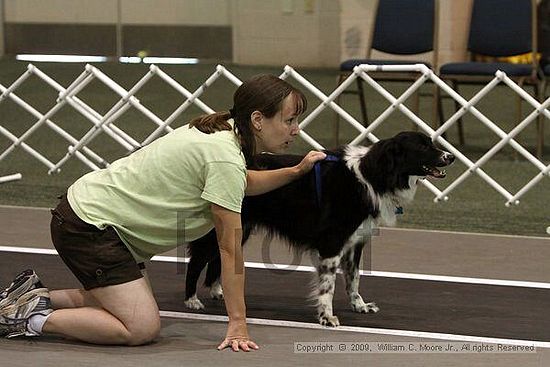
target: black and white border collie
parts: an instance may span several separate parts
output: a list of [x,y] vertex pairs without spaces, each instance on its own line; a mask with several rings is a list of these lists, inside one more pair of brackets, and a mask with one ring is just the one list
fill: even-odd
[[[369,147],[357,146],[346,146],[337,151],[327,152],[329,159],[318,163],[319,167],[290,184],[262,195],[246,197],[242,204],[243,244],[253,229],[262,228],[288,242],[295,249],[317,253],[319,262],[316,266],[318,277],[314,293],[320,325],[339,326],[339,320],[333,313],[332,304],[337,268],[340,267],[345,277],[346,289],[353,311],[363,313],[380,311],[374,302],[366,303],[359,293],[359,264],[363,248],[373,228],[380,226],[393,226],[396,221],[396,210],[413,199],[419,180],[429,176],[437,178],[445,177],[445,172],[438,169],[452,163],[455,156],[436,147],[428,136],[418,132],[402,132],[392,138],[381,140]],[[187,268],[185,304],[189,308],[201,310],[204,306],[196,295],[196,284],[202,270],[208,264],[205,282],[213,298],[219,299],[223,297],[219,279],[221,271],[220,258],[215,233],[213,229],[208,235],[190,243],[189,250],[191,258]],[[296,165],[303,156],[262,154],[257,157],[257,166],[266,169],[274,169]]]

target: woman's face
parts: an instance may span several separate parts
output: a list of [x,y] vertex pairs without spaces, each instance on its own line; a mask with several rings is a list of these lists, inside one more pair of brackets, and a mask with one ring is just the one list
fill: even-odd
[[256,139],[256,147],[258,152],[283,153],[286,151],[299,133],[300,129],[298,125],[298,117],[296,114],[296,103],[294,94],[290,94],[283,101],[281,110],[272,117],[268,119],[256,110],[252,115],[252,121]]

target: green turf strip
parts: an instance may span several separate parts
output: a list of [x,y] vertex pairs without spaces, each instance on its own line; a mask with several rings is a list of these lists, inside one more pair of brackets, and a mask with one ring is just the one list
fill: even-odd
[[[545,230],[550,224],[550,178],[546,177],[523,197],[520,205],[509,208],[504,207],[505,198],[474,174],[452,192],[448,202],[433,204],[433,193],[421,187],[413,204],[407,208],[399,223],[400,227],[541,236],[547,236]],[[61,173],[49,176],[45,166],[19,147],[0,162],[0,176],[19,172],[23,174],[23,180],[0,184],[0,204],[49,207],[55,205],[57,195],[88,170],[78,159],[72,158],[62,168]],[[537,169],[508,146],[482,168],[513,194],[538,173]],[[479,102],[478,109],[507,132],[517,124],[515,95],[508,87],[499,87]],[[141,102],[162,119],[167,118],[185,99],[159,78],[155,78],[136,95]],[[463,120],[467,144],[460,150],[474,161],[498,142],[497,136],[468,113]],[[160,68],[192,92],[215,71],[215,63],[181,66],[161,65]],[[54,105],[57,93],[43,82],[33,77],[14,92],[43,114]],[[26,142],[54,162],[62,158],[69,144],[44,124]],[[0,102],[0,125],[19,136],[37,120],[10,100]],[[103,115],[118,101],[117,95],[99,82],[94,81],[77,96]],[[148,70],[148,66],[108,63],[95,65],[125,88],[130,89]],[[157,127],[135,109],[130,109],[114,123],[137,140],[142,140]],[[335,114],[327,109],[305,129],[327,149],[335,146],[334,130]],[[53,121],[78,139],[93,125],[71,107],[65,107],[52,117]],[[216,110],[229,109],[235,86],[222,77],[200,99]],[[84,70],[83,64],[59,64],[37,63],[37,67],[66,87]],[[295,69],[328,95],[335,87],[337,71],[330,69]],[[88,145],[98,154],[110,161],[127,154],[125,150],[104,133]],[[380,138],[388,137],[400,131],[412,129],[412,123],[401,112],[397,111],[374,132]],[[0,83],[6,87],[26,70],[26,63],[3,59],[0,63]],[[227,68],[241,79],[265,72],[280,74],[283,68],[231,65],[225,64]],[[390,104],[369,87],[366,87],[369,115],[373,120]],[[535,151],[536,133],[534,122],[518,136],[517,140],[531,152]],[[341,101],[341,106],[359,120],[360,114],[356,96],[346,94]],[[432,124],[432,96],[423,96],[420,101],[420,117]],[[441,189],[467,169],[459,162],[448,169],[448,178],[435,183]],[[342,121],[340,127],[340,144],[351,141],[357,131]],[[176,120],[172,127],[181,126],[202,111],[192,106]],[[396,82],[383,84],[396,96],[403,92],[408,85]],[[293,153],[305,153],[310,147],[299,138],[292,149]],[[312,111],[321,101],[306,91],[309,101],[308,111]],[[465,87],[459,91],[468,100],[477,91],[476,87]],[[454,110],[452,102],[447,99],[444,103],[447,119]],[[457,130],[452,127],[447,138],[457,146]],[[12,143],[0,134],[0,153]],[[533,110],[523,102],[523,117]],[[545,164],[549,164],[550,148],[546,145]],[[432,86],[425,86],[421,92],[429,93]],[[546,128],[546,142],[550,141],[550,131]],[[412,108],[412,100],[406,103]]]

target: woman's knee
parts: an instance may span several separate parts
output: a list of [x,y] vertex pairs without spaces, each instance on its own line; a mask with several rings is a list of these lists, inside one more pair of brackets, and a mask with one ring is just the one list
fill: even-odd
[[160,329],[160,319],[158,307],[149,287],[144,279],[142,278],[126,283],[99,288],[95,288],[91,290],[92,295],[97,299],[102,308],[119,320],[123,325],[123,344],[130,345],[138,345],[145,344],[152,341],[158,336]]
[[128,327],[127,345],[136,346],[150,343],[156,339],[159,336],[161,327],[160,317],[156,317],[146,321],[145,323],[141,319],[140,325],[132,326]]

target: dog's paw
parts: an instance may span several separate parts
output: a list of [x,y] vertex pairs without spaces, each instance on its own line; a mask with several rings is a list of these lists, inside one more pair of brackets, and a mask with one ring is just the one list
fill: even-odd
[[190,309],[197,310],[201,310],[205,308],[205,307],[202,303],[197,297],[195,294],[194,296],[184,301],[185,306]]
[[341,325],[340,324],[337,316],[331,315],[333,316],[321,315],[323,316],[319,316],[319,323],[323,326],[333,327],[337,327]]
[[361,313],[376,313],[380,310],[378,306],[374,302],[366,303],[361,299],[356,299],[351,303],[351,307],[354,312]]
[[222,286],[219,282],[215,282],[210,289],[210,295],[212,299],[217,300],[221,300],[224,298],[223,295],[223,290]]

